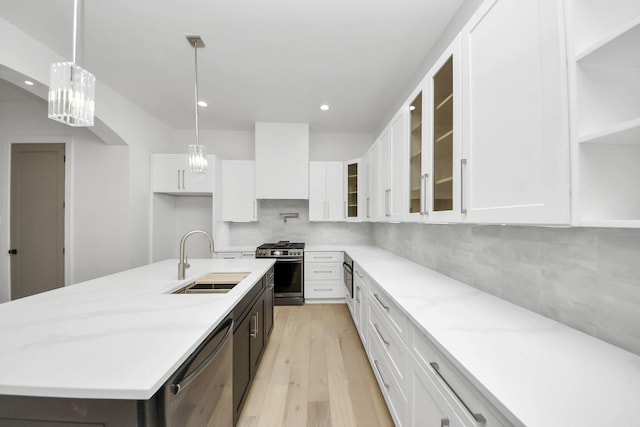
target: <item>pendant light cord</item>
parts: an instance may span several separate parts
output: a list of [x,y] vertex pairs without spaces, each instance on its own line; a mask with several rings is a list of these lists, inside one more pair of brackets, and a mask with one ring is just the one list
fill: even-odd
[[77,30],[78,24],[77,26],[78,16],[78,0],[74,0],[74,12],[73,33],[73,54],[72,61],[75,65],[76,63],[76,59],[77,39]]
[[198,74],[197,51],[197,43],[194,47],[195,51],[195,129],[196,141],[196,145],[199,145],[199,127],[198,104]]

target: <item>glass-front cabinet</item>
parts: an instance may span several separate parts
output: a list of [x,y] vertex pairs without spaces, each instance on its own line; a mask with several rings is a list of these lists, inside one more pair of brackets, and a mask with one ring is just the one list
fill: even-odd
[[409,107],[410,123],[409,160],[409,214],[422,214],[423,210],[423,197],[422,192],[423,188],[422,159],[422,148],[423,144],[422,131],[422,91],[415,96]]
[[433,66],[427,77],[427,89],[430,95],[429,111],[430,125],[426,144],[430,147],[430,165],[423,167],[423,179],[428,181],[428,220],[437,222],[442,221],[458,221],[462,219],[463,206],[462,199],[462,177],[465,161],[461,157],[461,110],[460,95],[461,77],[459,60],[460,56],[460,38],[458,37]]
[[367,203],[366,196],[366,189],[364,185],[364,172],[362,159],[355,159],[344,162],[344,205],[345,217],[347,221],[357,221],[365,219],[366,215]]

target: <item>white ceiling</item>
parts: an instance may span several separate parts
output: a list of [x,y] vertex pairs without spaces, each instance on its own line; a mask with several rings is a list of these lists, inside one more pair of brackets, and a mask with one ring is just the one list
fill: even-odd
[[[334,132],[372,132],[403,94],[433,44],[463,0],[87,0],[83,6],[78,63],[93,73],[101,81],[175,128],[194,127],[194,51],[184,37],[188,34],[200,34],[207,47],[198,50],[199,86],[200,98],[209,102],[209,107],[200,109],[200,128],[251,130],[255,121],[277,121],[308,122],[313,131]],[[71,61],[73,0],[0,0],[0,15]],[[328,112],[319,111],[323,102],[332,106]]]

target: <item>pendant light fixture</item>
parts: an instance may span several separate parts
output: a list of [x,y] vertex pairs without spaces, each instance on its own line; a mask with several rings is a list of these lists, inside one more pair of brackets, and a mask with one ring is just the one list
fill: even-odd
[[198,76],[197,53],[198,48],[204,48],[205,46],[200,36],[195,35],[193,36],[186,36],[189,43],[194,49],[195,65],[195,98],[194,102],[195,108],[195,145],[189,145],[189,160],[190,170],[194,173],[199,173],[203,174],[207,173],[208,165],[206,155],[206,148],[199,143],[199,139],[198,92]]
[[74,0],[73,37],[73,57],[71,62],[60,62],[51,64],[50,73],[50,85],[48,99],[48,118],[75,127],[86,127],[94,125],[94,118],[95,104],[94,100],[95,92],[95,76],[76,64],[76,60],[78,21],[78,0]]

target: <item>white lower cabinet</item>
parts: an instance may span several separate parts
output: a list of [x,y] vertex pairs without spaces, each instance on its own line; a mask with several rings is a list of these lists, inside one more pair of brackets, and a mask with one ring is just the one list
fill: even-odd
[[409,393],[411,396],[407,425],[414,427],[432,426],[449,427],[456,427],[465,425],[437,388],[437,386],[420,364],[412,357],[410,358],[411,386]]
[[456,366],[425,334],[421,327],[384,291],[382,286],[373,280],[359,264],[354,263],[354,296],[352,314],[379,386],[396,426],[427,427],[496,427],[517,425],[497,409],[495,402],[490,401]]
[[342,252],[305,252],[304,273],[304,297],[306,302],[326,302],[326,300],[344,301],[344,285],[342,275]]
[[407,411],[407,398],[402,386],[398,382],[392,371],[391,363],[388,359],[380,344],[371,336],[376,333],[373,329],[369,328],[369,332],[370,338],[368,355],[375,375],[392,417],[396,426],[401,427],[406,425]]

